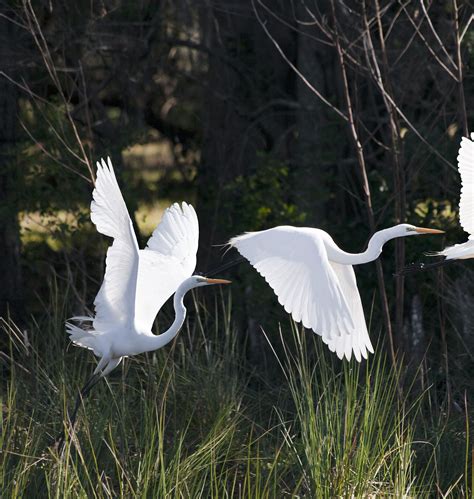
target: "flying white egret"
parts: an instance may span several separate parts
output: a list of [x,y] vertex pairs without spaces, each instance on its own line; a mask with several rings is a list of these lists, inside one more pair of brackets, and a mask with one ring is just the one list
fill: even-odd
[[352,265],[358,265],[373,261],[381,254],[383,245],[388,241],[395,238],[423,234],[438,234],[444,231],[433,229],[416,227],[408,224],[400,224],[393,227],[376,232],[371,238],[365,251],[358,254],[351,254],[343,251],[335,243],[329,234],[320,229],[281,226],[258,232],[251,232],[232,238],[228,243],[239,251],[265,279],[277,296],[280,303],[296,322],[301,322],[307,328],[322,336],[322,340],[341,359],[345,356],[349,361],[353,353],[359,363],[362,357],[367,358],[369,352],[373,353],[373,348],[368,333],[361,301]]
[[[192,206],[184,202],[180,205],[176,203],[166,210],[160,223],[153,233],[144,250],[139,249],[131,220],[114,173],[110,158],[97,163],[97,177],[91,205],[91,219],[99,232],[114,239],[107,252],[104,280],[94,302],[95,308],[95,317],[73,317],[65,324],[72,343],[92,350],[100,359],[93,374],[81,391],[82,398],[100,378],[107,375],[121,362],[122,358],[161,348],[175,337],[184,323],[186,310],[183,300],[186,293],[194,288],[215,284],[227,284],[231,282],[223,279],[211,279],[198,275],[192,275],[195,268],[198,245],[199,229],[197,216]],[[151,330],[155,317],[162,306],[174,292],[175,319],[168,330],[157,336]],[[76,417],[80,396],[71,421]],[[79,321],[81,328],[69,321]]]
[[[471,139],[466,137],[462,137],[458,154],[458,168],[461,179],[461,190],[459,206],[459,215],[460,223],[465,232],[469,233],[469,237],[466,242],[454,245],[446,248],[441,251],[426,253],[430,256],[443,256],[444,260],[439,264],[444,264],[449,261],[474,258],[474,133],[471,133]],[[422,270],[438,265],[438,263],[424,265],[419,269]]]

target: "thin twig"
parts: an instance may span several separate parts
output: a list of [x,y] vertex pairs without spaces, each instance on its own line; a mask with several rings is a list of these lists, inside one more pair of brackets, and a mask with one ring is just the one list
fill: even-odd
[[316,96],[339,116],[346,121],[348,121],[348,117],[341,111],[326,99],[309,81],[299,70],[292,61],[288,58],[283,50],[279,44],[269,31],[266,25],[266,21],[263,20],[258,12],[255,4],[255,0],[252,0],[252,4],[255,15],[259,23],[266,34],[284,60],[305,84]]
[[[352,139],[355,147],[361,176],[366,208],[371,231],[375,233],[375,219],[373,211],[370,187],[368,179],[363,149],[359,139],[358,134],[353,115],[353,111],[343,53],[340,46],[335,9],[334,0],[331,0],[332,13],[333,17],[335,38],[335,42],[340,68],[342,75],[344,96],[346,103],[349,127]],[[395,368],[396,360],[390,316],[389,308],[382,267],[380,259],[376,259],[376,265],[379,289],[382,303],[382,309],[385,325],[389,339],[392,362]]]
[[82,160],[86,165],[89,172],[90,178],[94,184],[95,180],[91,162],[85,150],[77,128],[69,108],[69,103],[64,92],[46,40],[30,0],[28,0],[23,4],[26,19],[30,33],[34,40],[43,59],[44,65],[63,102],[66,116],[72,129],[78,146],[82,156]]
[[[401,157],[402,153],[401,149],[400,130],[397,114],[384,93],[383,97],[389,118],[391,146],[391,156],[393,168],[395,201],[395,216],[397,224],[405,221],[406,206],[405,187],[405,176],[402,164]],[[379,0],[375,0],[375,7],[380,46],[382,58],[383,76],[377,66],[379,80],[384,82],[384,86],[387,90],[387,95],[393,95],[392,87],[389,76],[389,65],[382,23],[382,17]],[[396,332],[398,339],[398,347],[402,344],[403,332],[404,292],[404,280],[403,276],[397,276],[395,284],[396,288],[395,313]],[[400,269],[404,267],[405,254],[405,246],[403,238],[397,238],[395,245],[395,252],[396,270]],[[366,24],[367,37],[370,37],[370,30]],[[364,20],[366,18],[364,8]]]
[[467,138],[469,132],[468,127],[463,80],[463,68],[461,52],[461,43],[459,25],[459,20],[457,0],[452,0],[453,6],[454,16],[455,34],[454,32],[455,39],[456,51],[457,73],[458,91],[459,99],[460,117],[463,129],[463,135]]

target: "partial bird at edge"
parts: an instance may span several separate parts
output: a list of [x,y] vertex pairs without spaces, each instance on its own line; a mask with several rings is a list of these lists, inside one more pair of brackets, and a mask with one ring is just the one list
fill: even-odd
[[429,252],[425,253],[426,256],[439,257],[444,257],[440,262],[428,263],[421,262],[412,264],[404,268],[398,275],[406,275],[411,273],[429,270],[441,267],[456,261],[474,258],[474,133],[472,133],[470,139],[466,137],[462,137],[458,154],[458,168],[461,179],[461,187],[459,209],[460,226],[470,235],[467,241],[447,247],[440,251]]

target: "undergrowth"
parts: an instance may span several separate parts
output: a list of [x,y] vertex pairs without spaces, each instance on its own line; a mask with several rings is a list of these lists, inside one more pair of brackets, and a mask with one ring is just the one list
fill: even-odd
[[[0,488],[3,497],[183,497],[188,498],[259,497],[471,497],[473,473],[471,468],[468,414],[450,415],[429,413],[430,386],[423,391],[400,385],[402,365],[393,368],[380,348],[366,363],[339,362],[326,352],[318,337],[291,324],[281,325],[278,348],[273,349],[275,369],[250,364],[231,317],[230,293],[217,295],[211,311],[201,305],[196,294],[187,306],[194,311],[174,343],[156,352],[127,360],[106,380],[101,381],[82,405],[76,430],[71,432],[66,418],[79,387],[94,367],[92,353],[69,347],[63,326],[68,312],[68,292],[55,292],[50,298],[47,313],[22,332],[10,321],[2,320],[2,334],[10,350],[3,353],[0,425]],[[63,428],[68,429],[64,453],[60,456],[52,445]],[[451,454],[449,464],[442,457]]]

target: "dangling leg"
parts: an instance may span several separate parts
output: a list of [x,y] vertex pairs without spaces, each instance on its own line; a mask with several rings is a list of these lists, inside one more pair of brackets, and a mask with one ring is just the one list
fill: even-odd
[[76,417],[80,406],[82,401],[88,394],[91,390],[97,383],[104,374],[102,372],[109,362],[111,358],[107,356],[103,356],[100,360],[96,368],[90,378],[86,382],[80,391],[76,399],[75,407],[72,414],[70,418],[71,426],[74,428]]
[[[93,373],[88,379],[78,394],[76,398],[74,410],[69,418],[69,422],[72,429],[74,431],[78,411],[81,405],[82,400],[88,395],[91,390],[97,383],[100,379],[104,375],[102,371],[108,364],[110,361],[110,357],[106,356],[102,356],[96,368]],[[63,430],[54,445],[57,449],[60,454],[64,443],[65,434],[64,430]]]
[[114,369],[119,365],[123,357],[117,357],[119,358],[115,358],[111,359],[105,368],[100,375],[100,377],[104,377],[106,376]]
[[101,373],[110,360],[110,357],[106,356],[103,356],[99,361],[99,362],[96,368],[93,373],[93,375],[95,375]]
[[421,272],[430,270],[434,268],[444,267],[444,266],[460,261],[457,259],[444,259],[439,261],[430,263],[426,263],[422,262],[418,263],[413,263],[408,265],[399,272],[394,274],[396,276],[404,276],[416,272]]

